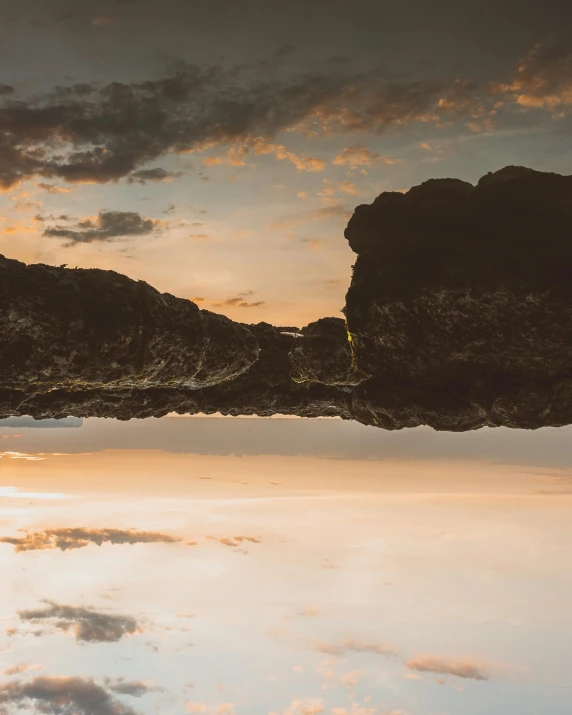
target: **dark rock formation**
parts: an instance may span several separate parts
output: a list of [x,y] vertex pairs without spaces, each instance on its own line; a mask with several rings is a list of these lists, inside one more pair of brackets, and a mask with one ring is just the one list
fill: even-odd
[[44,265],[27,265],[0,256],[0,385],[7,388],[43,392],[56,388],[68,389],[174,387],[197,388],[232,379],[246,370],[256,361],[259,349],[255,338],[248,329],[220,315],[201,310],[191,301],[160,293],[144,282],[132,280],[113,271],[56,268]]
[[0,416],[29,414],[36,417],[103,416],[120,418],[161,416],[169,412],[317,416],[338,416],[389,429],[428,424],[436,429],[461,431],[486,425],[531,428],[572,423],[572,235],[572,178],[512,166],[482,178],[476,186],[454,179],[428,181],[404,194],[385,192],[370,205],[358,206],[344,234],[358,255],[346,301],[346,321],[327,317],[302,328],[276,328],[268,324],[242,325],[110,271],[61,269],[0,259]]
[[345,322],[337,318],[322,318],[301,329],[299,336],[301,339],[294,341],[289,357],[293,372],[292,377],[296,382],[313,382],[329,385],[357,385],[367,379],[370,375],[359,371],[355,363]]
[[344,234],[358,255],[346,301],[345,313],[358,367],[372,375],[355,413],[360,420],[386,427],[428,423],[443,429],[468,429],[486,424],[529,427],[572,422],[570,383],[572,376],[572,225],[572,177],[542,173],[519,167],[509,167],[482,178],[476,186],[453,179],[427,181],[405,193],[383,193],[370,205],[358,206]]

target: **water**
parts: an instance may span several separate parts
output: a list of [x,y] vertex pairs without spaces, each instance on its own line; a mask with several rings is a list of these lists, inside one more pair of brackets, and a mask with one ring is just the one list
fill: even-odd
[[[5,676],[0,698],[25,713],[34,705],[55,713],[77,712],[87,697],[101,715],[171,713],[315,715],[456,715],[565,715],[572,709],[572,618],[569,605],[572,592],[572,464],[565,448],[570,430],[543,430],[533,433],[485,431],[468,435],[438,435],[425,429],[391,434],[337,421],[185,419],[168,418],[121,424],[108,420],[86,420],[79,430],[1,428],[0,491],[1,666]],[[214,442],[209,448],[200,436],[208,432]]]

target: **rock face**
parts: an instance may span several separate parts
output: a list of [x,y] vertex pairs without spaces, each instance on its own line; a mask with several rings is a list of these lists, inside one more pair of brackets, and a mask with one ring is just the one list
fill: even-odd
[[74,389],[148,388],[161,386],[197,388],[232,379],[246,370],[257,360],[259,348],[256,339],[248,329],[222,316],[201,310],[192,302],[161,293],[142,281],[135,281],[112,271],[57,268],[43,265],[27,265],[0,257],[0,384],[6,388],[43,392],[57,388]]
[[299,336],[301,339],[294,342],[289,357],[293,372],[292,377],[296,382],[313,382],[328,385],[358,385],[369,377],[369,374],[359,371],[356,366],[345,322],[336,318],[323,318],[310,324],[302,329]]
[[476,186],[454,179],[431,180],[402,193],[385,192],[370,205],[358,206],[344,234],[357,257],[345,307],[346,321],[326,317],[301,329],[239,324],[113,272],[29,266],[0,257],[0,416],[31,414],[36,417],[104,416],[122,419],[163,415],[169,412],[317,416],[338,416],[391,430],[427,424],[437,429],[456,431],[474,429],[486,425],[531,428],[572,423],[572,249],[572,178],[509,166],[482,178]]
[[358,256],[346,301],[345,313],[358,368],[373,375],[359,401],[367,414],[360,419],[383,426],[426,423],[444,429],[465,429],[486,424],[528,427],[572,422],[569,381],[572,376],[572,227],[572,178],[512,166],[484,177],[475,186],[453,179],[427,181],[405,193],[383,193],[370,205],[358,206],[344,234]]

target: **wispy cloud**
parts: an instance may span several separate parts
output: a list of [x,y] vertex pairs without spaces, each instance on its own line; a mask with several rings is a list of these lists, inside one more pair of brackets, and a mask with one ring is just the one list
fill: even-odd
[[447,658],[440,656],[427,654],[416,656],[405,661],[404,665],[411,670],[415,671],[436,673],[446,675],[452,675],[461,678],[471,679],[479,681],[484,681],[489,679],[490,675],[487,669],[483,664],[470,659],[460,658]]
[[347,210],[344,206],[340,204],[322,207],[312,210],[296,212],[282,219],[274,221],[268,225],[272,228],[288,228],[293,226],[305,224],[332,218],[339,218],[347,221],[351,216],[351,211]]
[[73,528],[48,529],[40,531],[26,531],[23,536],[9,537],[1,537],[0,542],[14,545],[15,551],[19,552],[40,550],[59,549],[63,551],[87,547],[91,544],[101,545],[107,543],[118,545],[123,544],[156,543],[172,543],[181,542],[180,538],[157,532],[140,531],[132,529],[116,529],[112,528],[92,529],[78,527]]
[[392,166],[401,163],[403,159],[388,157],[372,151],[362,144],[356,143],[342,150],[331,162],[335,165],[346,165],[352,168],[363,166],[370,166],[381,165]]

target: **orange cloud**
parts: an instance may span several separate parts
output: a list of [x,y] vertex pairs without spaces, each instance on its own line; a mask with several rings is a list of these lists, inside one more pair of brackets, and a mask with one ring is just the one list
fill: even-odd
[[335,205],[327,206],[315,210],[298,212],[285,219],[274,221],[269,224],[270,228],[288,228],[297,225],[309,223],[335,217],[341,218],[347,221],[351,217],[351,212],[346,209],[341,205],[336,203]]
[[49,193],[54,194],[65,194],[69,193],[73,190],[72,188],[60,187],[44,182],[37,183],[37,187]]
[[325,170],[326,161],[315,157],[302,156],[289,150],[282,144],[275,144],[260,136],[258,137],[247,137],[245,143],[233,146],[222,155],[205,157],[202,161],[202,166],[215,166],[223,164],[229,164],[233,166],[246,166],[245,160],[251,150],[255,156],[274,154],[276,159],[290,161],[300,171],[316,172]]
[[[287,708],[283,711],[282,715],[318,715],[324,711],[323,700],[308,698],[303,700],[293,700]],[[281,715],[275,711],[271,711],[269,715]]]
[[209,536],[206,538],[216,541],[221,544],[225,546],[234,547],[238,546],[244,542],[248,542],[253,543],[260,544],[261,540],[259,538],[250,536],[219,537],[218,537]]
[[346,148],[336,157],[331,162],[336,165],[348,165],[353,168],[360,166],[389,165],[393,165],[401,163],[402,159],[388,157],[371,151],[362,144],[355,144]]
[[281,144],[274,144],[269,142],[263,137],[255,137],[249,141],[255,155],[274,154],[278,160],[287,160],[294,164],[297,169],[301,171],[308,171],[312,172],[325,170],[326,162],[315,157],[304,157],[287,150],[285,146]]
[[484,681],[489,679],[489,674],[486,669],[482,664],[470,659],[446,658],[440,656],[430,655],[421,655],[409,659],[404,664],[408,669],[416,671],[451,675],[462,678]]
[[302,237],[301,242],[305,243],[308,247],[314,250],[321,250],[323,247],[323,245],[319,240],[310,238],[303,238]]
[[505,101],[514,102],[524,109],[545,108],[557,117],[563,115],[566,107],[572,105],[572,52],[568,46],[544,45],[539,43],[535,45],[520,64],[517,73],[511,83],[494,83],[490,85],[491,93],[504,96]]

